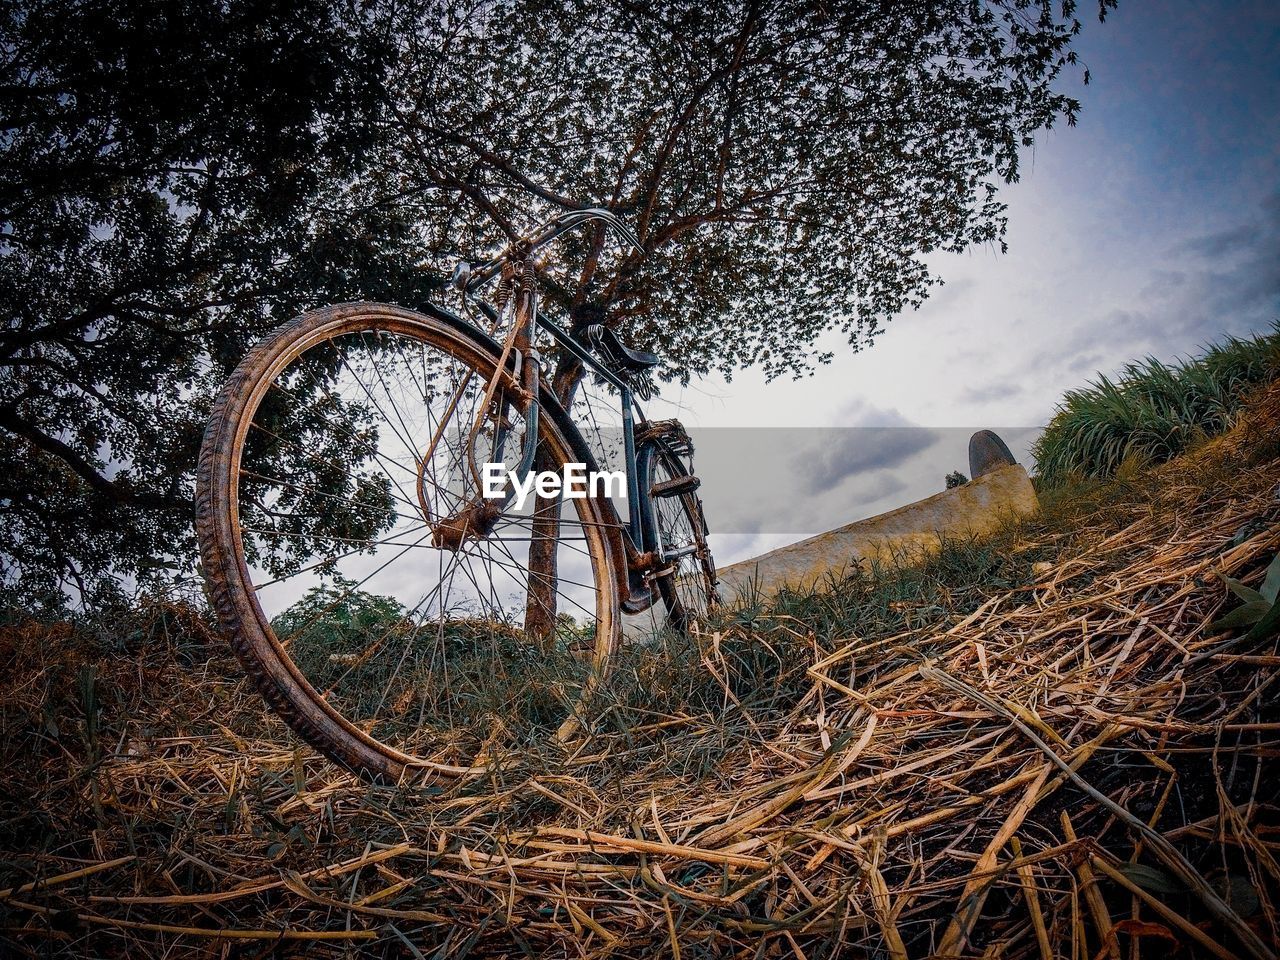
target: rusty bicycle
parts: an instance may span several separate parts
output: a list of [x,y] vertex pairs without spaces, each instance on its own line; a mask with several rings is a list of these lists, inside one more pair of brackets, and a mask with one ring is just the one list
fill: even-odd
[[[717,600],[715,572],[687,432],[676,420],[646,420],[638,401],[648,398],[657,355],[630,348],[603,322],[560,325],[539,309],[540,255],[559,235],[587,224],[600,224],[637,248],[640,242],[620,219],[605,209],[568,212],[519,237],[483,263],[459,263],[450,284],[463,305],[458,313],[433,305],[414,311],[380,303],[346,303],[309,312],[277,329],[243,358],[215,404],[200,455],[197,484],[197,531],[209,595],[235,652],[269,706],[311,745],[354,772],[382,779],[463,772],[468,767],[426,745],[419,735],[441,684],[450,684],[448,648],[535,650],[582,664],[566,690],[557,685],[561,738],[580,728],[583,699],[603,678],[628,617],[661,610],[666,629],[684,631]],[[614,446],[626,480],[622,497],[600,485],[542,484],[527,498],[535,474],[607,474],[575,418],[577,404],[556,394],[546,370],[552,356],[581,364],[616,400],[621,422]],[[387,598],[386,616],[351,615],[343,601],[358,594]],[[310,598],[306,616],[295,613],[302,598]]]

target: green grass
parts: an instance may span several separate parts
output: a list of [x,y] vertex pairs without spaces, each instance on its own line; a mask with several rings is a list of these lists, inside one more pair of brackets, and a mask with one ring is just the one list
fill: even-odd
[[480,741],[491,732],[495,715],[526,739],[552,731],[566,717],[563,688],[580,686],[586,676],[586,665],[569,648],[587,638],[571,618],[563,617],[553,649],[543,650],[515,629],[496,622],[459,615],[442,621],[424,621],[392,598],[359,590],[355,582],[339,576],[333,582],[314,588],[271,622],[278,637],[288,638],[290,656],[308,680],[348,718],[360,724],[377,721],[371,732],[389,742],[406,743],[418,736],[461,730]]
[[[992,591],[1025,588],[1034,581],[1032,564],[1051,553],[1018,545],[1025,528],[1015,524],[986,539],[954,538],[927,559],[911,553],[882,562],[855,565],[810,587],[768,598],[751,594],[721,608],[700,625],[699,637],[663,631],[647,642],[624,645],[616,655],[609,679],[585,708],[584,717],[598,733],[632,742],[636,729],[679,715],[708,735],[672,741],[671,755],[658,765],[682,776],[712,777],[726,750],[759,727],[782,722],[813,686],[806,672],[816,649],[830,650],[856,638],[866,642],[924,634],[977,608]],[[279,635],[292,635],[290,654],[313,683],[328,690],[345,714],[359,721],[378,716],[377,734],[399,744],[413,740],[467,743],[472,751],[494,732],[495,717],[501,717],[504,742],[528,755],[549,741],[585,678],[583,662],[560,643],[548,654],[515,633],[460,620],[442,631],[416,629],[399,603],[340,585],[314,591],[273,622]],[[349,658],[381,637],[393,651],[349,672]],[[876,651],[879,666],[921,656],[891,649]]]
[[1117,378],[1102,376],[1084,388],[1068,392],[1033,450],[1038,469],[1038,483],[1044,490],[1121,476],[1130,468],[1163,463],[1228,430],[1249,392],[1280,377],[1280,327],[1277,323],[1270,332],[1249,338],[1231,337],[1205,348],[1201,356],[1168,365],[1154,358],[1127,365]]
[[[458,619],[403,664],[421,696],[403,718],[427,753],[465,765],[485,751],[485,777],[391,788],[340,780],[272,718],[196,599],[153,601],[69,622],[0,625],[0,764],[11,773],[0,801],[0,887],[54,874],[51,855],[78,866],[118,852],[137,854],[137,873],[102,874],[89,889],[102,894],[150,893],[133,878],[173,874],[183,893],[221,889],[222,880],[174,853],[191,847],[230,884],[270,869],[307,875],[379,845],[445,836],[453,849],[492,851],[523,830],[570,825],[621,833],[654,817],[696,819],[705,804],[740,794],[744,810],[783,795],[870,728],[850,701],[809,673],[814,661],[850,646],[854,652],[824,676],[870,696],[882,739],[857,776],[873,775],[889,763],[971,737],[979,721],[965,713],[930,722],[892,716],[946,708],[917,684],[893,694],[894,678],[956,647],[947,629],[994,599],[993,613],[1015,618],[991,629],[1001,661],[1054,662],[1079,639],[1105,660],[1130,629],[1109,624],[1111,609],[1163,608],[1176,640],[1197,636],[1197,617],[1215,612],[1225,587],[1193,556],[1157,584],[1131,566],[1164,546],[1175,530],[1199,529],[1236,503],[1235,520],[1198,549],[1223,552],[1275,524],[1275,466],[1234,451],[1231,456],[1196,458],[1180,473],[1158,472],[1056,490],[1038,515],[1011,523],[986,539],[953,538],[928,559],[909,554],[835,574],[810,589],[747,597],[712,614],[693,638],[671,635],[620,650],[610,678],[583,711],[592,738],[566,745],[554,741],[562,697],[573,693],[582,671],[568,656],[545,657],[517,636]],[[276,622],[315,676],[381,634],[402,629],[407,613],[392,599],[355,591],[343,580],[303,598]],[[1176,771],[1177,815],[1191,821],[1218,814],[1220,796],[1244,804],[1257,783],[1245,753],[1231,795],[1216,772],[1235,769],[1235,750],[1257,749],[1251,736],[1219,743],[1207,737],[1160,753]],[[794,802],[780,815],[777,849],[903,801],[910,817],[951,801],[926,790],[946,772],[924,768],[898,788],[860,787],[828,808]],[[1138,735],[1100,751],[1086,775],[1094,785],[1150,818],[1168,782],[1134,758],[1154,749]],[[236,900],[230,921],[213,914],[198,922],[273,929],[284,909],[296,929],[337,929],[327,907],[285,900],[273,889]],[[1003,818],[984,806],[942,832],[912,836],[885,872],[896,883],[911,884],[922,844],[978,846]],[[1243,663],[1195,677],[1184,694],[1193,721],[1231,699],[1256,668]],[[385,908],[451,912],[460,901],[429,859],[413,874],[426,879],[378,903]],[[751,880],[737,913],[707,913],[704,927],[714,933],[744,916],[773,918],[778,892]],[[662,921],[662,892],[646,876],[609,876],[609,896],[632,898]],[[178,904],[156,904],[146,913],[129,904],[128,919],[194,925],[201,915]],[[1041,757],[1017,739],[1023,754],[963,785],[973,795]],[[344,899],[380,890],[386,881],[368,870],[340,878]],[[667,867],[674,884],[712,890],[704,863]],[[952,906],[937,900],[939,913],[918,913],[914,953],[928,952],[926,924],[946,924]],[[370,673],[367,694],[396,701],[408,687]],[[66,883],[38,903],[69,910],[85,889]],[[860,868],[835,862],[834,884],[861,885]],[[1252,561],[1235,574],[1265,597],[1259,564]],[[1109,827],[1081,817],[1080,835],[1105,840]],[[1196,592],[1175,616],[1164,600],[1189,586]],[[1047,804],[1031,830],[1051,830],[1059,807]],[[482,954],[520,954],[513,942],[496,938]],[[831,737],[830,750],[808,734],[808,717]],[[1035,638],[1040,624],[1066,628],[1044,643]],[[1229,848],[1203,847],[1219,871]],[[1071,617],[1090,611],[1089,632],[1076,633]],[[155,953],[142,939],[129,954]],[[971,868],[957,856],[947,870]]]

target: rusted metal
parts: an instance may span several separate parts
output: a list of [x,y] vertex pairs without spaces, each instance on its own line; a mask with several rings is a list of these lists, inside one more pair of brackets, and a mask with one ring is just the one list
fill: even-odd
[[[492,261],[458,269],[453,282],[465,301],[480,284],[497,280],[496,298],[479,309],[492,322],[486,332],[454,314],[428,306],[420,314],[383,304],[345,304],[310,312],[274,332],[244,360],[220,397],[202,449],[197,481],[198,531],[211,597],[238,656],[273,710],[314,746],[357,773],[394,780],[414,773],[464,775],[472,771],[413,756],[374,735],[371,723],[355,723],[309,681],[262,609],[240,532],[240,458],[259,404],[278,376],[310,349],[356,332],[412,338],[460,362],[463,376],[439,417],[425,455],[416,453],[417,499],[434,547],[462,555],[470,542],[489,538],[504,515],[507,498],[486,499],[477,457],[479,434],[493,424],[510,429],[513,411],[524,418],[519,467],[509,475],[524,479],[535,466],[546,472],[566,463],[594,463],[594,456],[549,385],[543,385],[538,333],[548,334],[560,350],[589,367],[621,393],[627,454],[629,523],[624,523],[608,496],[574,497],[596,593],[586,697],[598,683],[621,632],[620,613],[642,612],[662,600],[673,623],[684,623],[684,603],[677,598],[678,566],[670,562],[692,552],[682,547],[664,557],[664,545],[676,542],[657,533],[654,497],[678,498],[699,539],[705,532],[695,478],[679,459],[693,454],[686,431],[676,420],[644,425],[642,412],[632,407],[632,390],[647,396],[647,380],[636,379],[660,361],[656,356],[628,348],[613,337],[610,350],[598,355],[550,320],[539,318],[537,248],[569,229],[593,219],[613,228],[638,250],[640,242],[612,212],[594,209],[568,212],[514,242]],[[535,509],[529,538],[524,635],[551,647],[559,632],[557,551],[563,520],[558,509]],[[486,384],[480,404],[467,408],[471,426],[464,454],[475,490],[458,495],[464,505],[447,516],[433,516],[428,486],[436,471],[435,454],[473,375]],[[654,450],[670,456],[677,476],[653,476]],[[714,568],[701,541],[697,553],[706,557],[707,583],[714,594]],[[563,737],[579,723],[575,713],[559,729]],[[641,420],[643,447],[637,451],[635,419]],[[560,498],[540,495],[537,502],[556,507]]]
[[494,500],[478,499],[472,501],[455,513],[432,524],[434,546],[457,552],[468,539],[480,540],[488,536],[502,513],[501,502]]
[[[212,604],[234,651],[269,707],[309,743],[357,774],[393,781],[414,777],[466,776],[473,770],[407,754],[346,717],[312,685],[278,637],[259,600],[255,580],[247,562],[239,525],[241,458],[258,406],[280,372],[315,345],[372,328],[444,345],[465,364],[488,374],[498,368],[492,342],[450,313],[433,308],[421,313],[383,304],[359,303],[334,306],[308,313],[278,329],[248,355],[226,385],[218,401],[202,446],[197,475],[197,531]],[[591,659],[596,674],[603,669],[619,634],[619,612],[627,569],[615,516],[598,497],[579,501],[597,595],[597,631]],[[562,461],[580,459],[571,420],[550,400],[543,437],[548,455]],[[466,522],[451,525],[442,536],[456,538]]]

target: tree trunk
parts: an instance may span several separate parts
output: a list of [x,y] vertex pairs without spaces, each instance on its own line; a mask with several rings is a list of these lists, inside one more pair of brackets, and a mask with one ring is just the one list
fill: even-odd
[[[556,634],[558,581],[557,550],[560,533],[560,496],[544,497],[535,495],[528,563],[529,578],[525,620],[526,633],[548,653],[554,648]],[[564,407],[568,410],[584,372],[581,364],[571,357],[560,357],[552,382],[553,390]],[[534,467],[537,471],[558,469],[559,464],[552,463],[545,450],[539,448]]]

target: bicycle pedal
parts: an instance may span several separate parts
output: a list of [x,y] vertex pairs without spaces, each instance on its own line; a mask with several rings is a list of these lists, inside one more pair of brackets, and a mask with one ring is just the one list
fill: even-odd
[[700,479],[692,474],[654,483],[650,490],[650,496],[657,498],[663,498],[674,497],[693,492],[700,487]]

